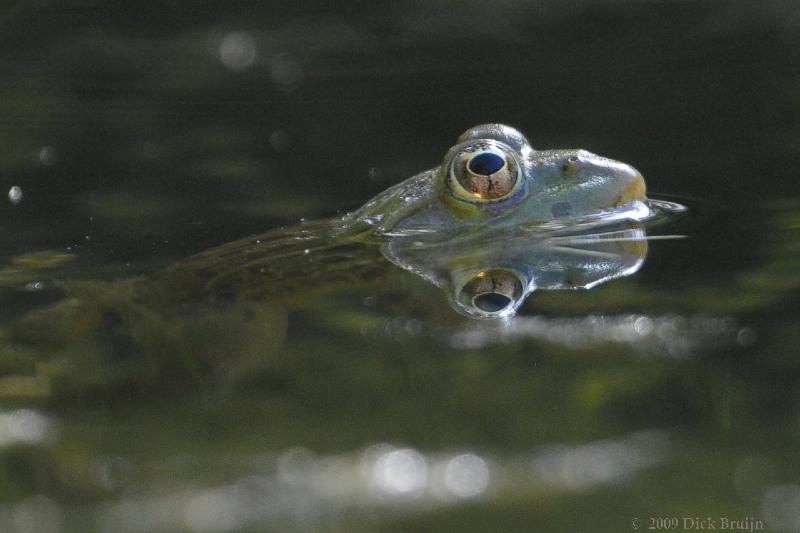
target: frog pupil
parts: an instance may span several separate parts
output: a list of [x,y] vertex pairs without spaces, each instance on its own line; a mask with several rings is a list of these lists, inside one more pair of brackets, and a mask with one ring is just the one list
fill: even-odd
[[498,293],[485,293],[476,296],[473,300],[473,304],[482,311],[489,313],[502,311],[508,307],[512,299],[505,295]]
[[504,158],[492,152],[484,152],[471,158],[469,162],[469,170],[478,175],[489,176],[502,169],[505,164]]

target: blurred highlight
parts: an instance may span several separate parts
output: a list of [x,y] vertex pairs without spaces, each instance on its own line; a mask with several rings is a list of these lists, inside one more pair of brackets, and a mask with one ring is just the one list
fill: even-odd
[[132,494],[100,506],[96,515],[98,530],[112,532],[147,532],[185,530],[201,533],[221,532],[277,524],[289,529],[305,529],[328,525],[374,508],[401,513],[414,513],[457,504],[465,500],[496,500],[517,493],[534,490],[577,492],[605,485],[625,483],[642,471],[662,463],[673,447],[670,435],[656,429],[579,445],[551,445],[532,452],[508,457],[489,456],[476,452],[426,452],[412,448],[378,443],[350,453],[318,455],[304,448],[292,448],[251,467],[232,483],[202,488],[191,482],[144,497]]

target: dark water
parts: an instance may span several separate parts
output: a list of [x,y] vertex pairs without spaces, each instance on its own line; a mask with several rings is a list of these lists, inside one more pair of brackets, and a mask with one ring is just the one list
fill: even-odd
[[[800,278],[800,6],[797,2],[579,1],[264,3],[103,3],[86,0],[69,4],[30,1],[4,4],[0,13],[0,185],[12,195],[0,208],[0,334],[0,531],[605,531],[722,529],[800,531],[800,379],[798,309]],[[275,276],[285,295],[239,306],[198,299],[168,310],[159,304],[177,287],[163,286],[142,298],[125,279],[150,275],[203,249],[278,226],[345,212],[401,179],[436,165],[461,130],[491,120],[523,129],[537,148],[580,147],[633,164],[642,172],[653,195],[689,205],[690,213],[650,233],[687,235],[686,240],[652,241],[642,271],[587,292],[536,292],[506,327],[464,318],[451,310],[441,289],[389,265],[378,274],[313,278],[301,270]],[[65,279],[73,299],[62,302]]]

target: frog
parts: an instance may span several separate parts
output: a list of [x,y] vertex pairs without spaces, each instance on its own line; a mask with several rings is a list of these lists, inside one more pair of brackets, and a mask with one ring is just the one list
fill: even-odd
[[[66,372],[60,379],[71,387],[115,387],[115,365],[105,366],[97,361],[123,360],[138,368],[138,361],[150,360],[152,375],[132,374],[123,378],[138,387],[161,383],[158,376],[168,376],[176,353],[187,361],[187,377],[235,383],[268,355],[278,359],[295,313],[313,311],[336,321],[351,316],[360,327],[371,319],[359,313],[351,298],[389,296],[379,311],[409,313],[408,304],[428,306],[427,298],[414,303],[414,295],[426,289],[412,285],[400,273],[444,292],[450,308],[467,320],[510,321],[534,291],[585,290],[637,272],[645,262],[648,240],[645,223],[660,214],[659,206],[646,197],[644,179],[632,166],[581,150],[534,150],[522,132],[505,125],[487,124],[468,129],[447,152],[440,164],[396,184],[353,211],[331,218],[311,221],[272,230],[208,249],[148,276],[108,281],[71,279],[65,272],[53,273],[48,283],[44,269],[29,270],[36,287],[50,287],[60,292],[47,306],[33,309],[0,331],[0,346],[28,353],[37,361],[43,353],[56,362],[37,366],[37,379]],[[24,285],[24,273],[17,268],[9,279]],[[423,308],[422,315],[441,320],[442,313]]]
[[647,236],[642,222],[656,214],[656,206],[648,200],[643,176],[632,166],[579,149],[536,150],[519,130],[503,124],[484,124],[466,130],[448,151],[440,164],[396,184],[353,211],[337,217],[277,229],[212,248],[180,262],[151,277],[104,284],[94,281],[57,281],[66,296],[54,309],[39,310],[21,321],[33,337],[42,336],[44,324],[66,324],[64,330],[89,332],[107,322],[123,322],[123,317],[213,306],[223,302],[280,302],[364,280],[381,280],[388,268],[399,267],[443,289],[452,308],[459,314],[479,320],[512,317],[534,290],[588,289],[616,278],[633,274],[642,266],[647,252]]
[[584,289],[639,270],[646,254],[646,233],[641,223],[658,213],[658,206],[647,199],[644,177],[633,166],[579,149],[535,150],[524,134],[511,126],[489,122],[466,130],[447,151],[441,163],[383,191],[356,210],[332,219],[312,222],[251,237],[208,250],[168,270],[161,279],[169,286],[184,285],[189,278],[193,292],[259,299],[292,285],[286,274],[310,287],[320,271],[326,284],[340,276],[344,279],[375,277],[376,261],[362,250],[377,247],[385,260],[419,276],[446,290],[451,306],[460,314],[474,318],[499,318],[512,316],[532,291],[563,288]]

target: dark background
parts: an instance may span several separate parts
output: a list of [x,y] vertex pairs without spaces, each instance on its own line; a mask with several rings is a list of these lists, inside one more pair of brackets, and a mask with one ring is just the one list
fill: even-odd
[[[386,186],[436,164],[460,131],[484,121],[507,122],[525,131],[537,148],[580,147],[634,164],[645,176],[651,191],[730,206],[749,205],[795,193],[798,152],[798,14],[795,2],[463,2],[307,2],[284,4],[99,3],[20,2],[0,18],[3,91],[0,109],[4,182],[22,186],[27,201],[2,211],[3,225],[14,229],[4,247],[16,249],[15,243],[55,246],[92,236],[94,251],[106,256],[112,248],[127,259],[142,256],[149,241],[171,239],[158,253],[169,255],[193,251],[278,224],[352,208]],[[225,67],[218,53],[223,37],[231,32],[246,32],[256,50],[254,63],[239,70]],[[121,192],[132,194],[144,209],[125,220],[111,199]],[[44,145],[52,148],[53,165],[43,167],[35,156]],[[277,129],[279,151],[268,141]]]

